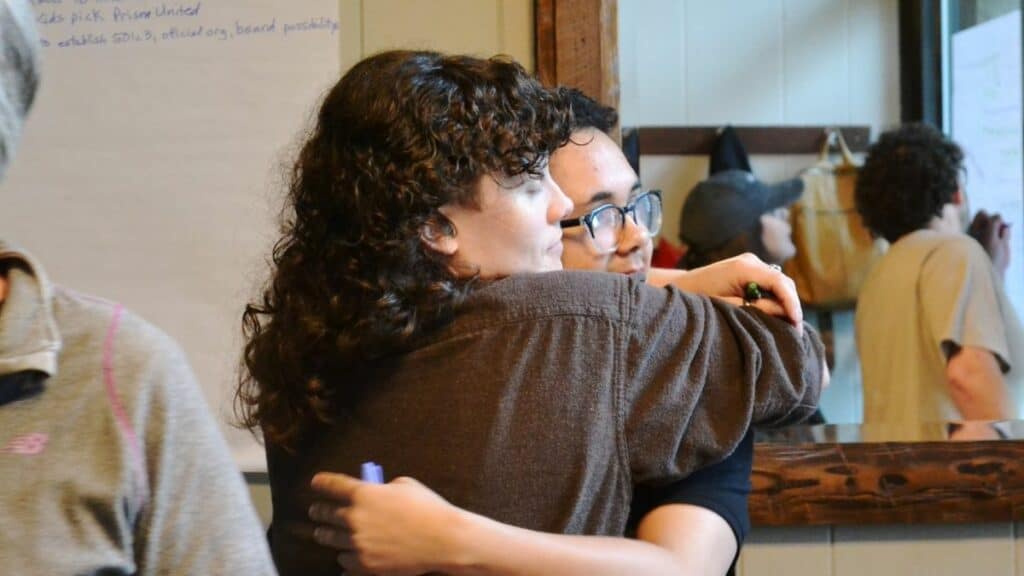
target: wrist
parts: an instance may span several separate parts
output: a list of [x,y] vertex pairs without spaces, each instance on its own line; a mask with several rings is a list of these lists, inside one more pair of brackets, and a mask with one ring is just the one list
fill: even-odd
[[689,273],[683,270],[658,268],[650,268],[646,274],[646,283],[659,288],[671,285],[683,290],[683,285],[687,282],[684,279]]
[[666,284],[670,284],[681,291],[699,294],[705,294],[706,290],[703,290],[700,280],[700,273],[693,271],[678,271],[681,273],[668,277]]
[[439,559],[438,565],[434,571],[456,575],[475,574],[484,563],[484,552],[487,545],[481,545],[482,536],[486,528],[487,519],[457,507],[452,507],[447,522],[448,527],[444,532],[444,541],[442,547],[446,552],[443,557]]

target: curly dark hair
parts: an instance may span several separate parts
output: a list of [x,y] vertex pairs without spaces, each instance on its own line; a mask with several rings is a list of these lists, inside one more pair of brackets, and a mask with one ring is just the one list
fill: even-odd
[[869,149],[865,163],[859,170],[855,193],[856,207],[868,229],[892,243],[910,232],[927,227],[933,217],[940,216],[944,205],[951,202],[959,186],[958,178],[963,169],[963,153],[960,147],[934,128],[925,124],[908,124],[882,134]]
[[261,428],[266,441],[287,448],[313,428],[336,421],[340,410],[370,384],[358,377],[375,362],[406,349],[417,337],[449,320],[456,305],[473,286],[475,278],[461,277],[452,272],[450,258],[430,249],[421,239],[425,229],[456,233],[439,208],[448,204],[475,207],[478,180],[486,175],[542,175],[549,155],[569,139],[571,113],[562,98],[530,77],[520,65],[504,58],[484,59],[427,52],[391,51],[372,56],[355,65],[328,93],[318,113],[316,124],[294,163],[280,237],[273,250],[271,280],[259,300],[247,306],[243,316],[244,364],[236,393],[236,411],[249,429]]
[[565,87],[558,88],[560,94],[568,103],[573,113],[572,130],[576,130],[592,128],[608,134],[618,122],[618,114],[614,108],[602,104],[575,88]]

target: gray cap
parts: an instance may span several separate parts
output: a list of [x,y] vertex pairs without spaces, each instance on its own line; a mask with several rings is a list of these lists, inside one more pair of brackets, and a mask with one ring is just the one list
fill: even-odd
[[717,248],[738,235],[753,228],[761,215],[772,210],[790,205],[800,197],[803,191],[802,179],[796,178],[773,185],[767,185],[756,179],[752,173],[741,170],[727,170],[715,174],[697,184],[687,198],[682,211],[679,230],[681,240],[693,248],[704,250]]
[[17,147],[25,117],[34,99],[39,80],[38,65],[40,46],[34,15],[27,0],[0,0],[0,178],[4,174]]

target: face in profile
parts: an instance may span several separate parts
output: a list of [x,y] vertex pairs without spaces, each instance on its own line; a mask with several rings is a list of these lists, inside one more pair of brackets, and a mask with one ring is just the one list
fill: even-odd
[[539,177],[524,175],[513,177],[482,176],[477,183],[477,206],[445,205],[440,211],[454,226],[454,234],[427,239],[434,249],[453,256],[452,266],[460,276],[470,276],[477,273],[483,278],[500,278],[514,274],[544,272],[562,269],[562,233],[560,222],[573,210],[573,205],[545,169]]
[[[552,156],[550,166],[552,177],[575,205],[570,218],[581,218],[604,205],[610,204],[624,208],[641,193],[639,179],[616,143],[604,133],[594,128],[575,131],[569,143],[556,151]],[[585,224],[564,229],[562,263],[565,268],[626,273],[645,271],[650,267],[653,244],[649,233],[637,225],[632,217],[626,217],[622,231],[617,237],[618,246],[609,251],[598,248]]]
[[781,264],[792,258],[797,251],[792,239],[792,231],[790,223],[790,213],[788,208],[779,208],[761,215],[760,220],[762,231],[762,243],[766,252],[766,260],[770,263]]

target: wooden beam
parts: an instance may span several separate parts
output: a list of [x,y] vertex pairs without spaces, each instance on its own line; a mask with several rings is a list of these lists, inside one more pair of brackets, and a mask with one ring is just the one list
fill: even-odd
[[[826,126],[751,126],[747,127],[734,127],[748,154],[818,154],[826,136]],[[717,136],[718,126],[680,127],[641,127],[629,130],[636,130],[641,155],[710,155]],[[869,144],[870,126],[833,126],[840,130],[851,151],[858,152],[865,151]]]
[[562,85],[575,87],[604,104],[617,108],[619,104],[619,90],[617,16],[617,0],[536,0],[535,9],[537,75],[541,81],[550,86]]
[[555,0],[535,0],[535,36],[536,48],[535,59],[537,75],[541,82],[549,86],[557,85],[555,72],[557,66],[555,44],[556,33],[555,24]]

